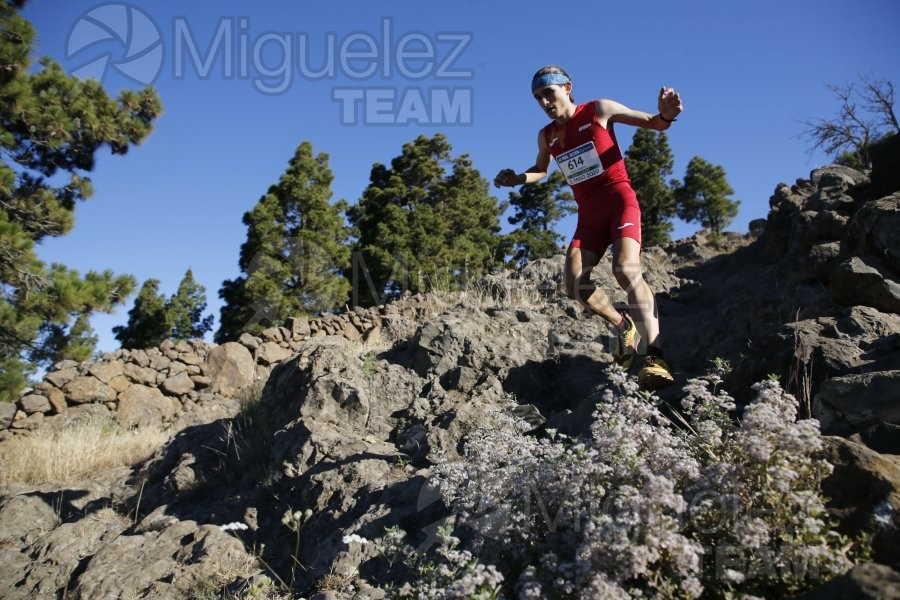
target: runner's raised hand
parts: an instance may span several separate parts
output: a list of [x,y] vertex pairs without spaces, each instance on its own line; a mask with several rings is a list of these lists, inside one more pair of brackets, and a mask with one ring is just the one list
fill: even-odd
[[682,102],[679,94],[674,89],[663,86],[660,90],[658,101],[658,112],[665,120],[670,121],[675,119],[683,110]]

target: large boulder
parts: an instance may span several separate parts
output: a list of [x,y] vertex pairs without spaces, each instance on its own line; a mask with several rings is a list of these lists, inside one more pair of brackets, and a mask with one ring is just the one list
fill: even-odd
[[228,342],[212,349],[207,355],[206,374],[210,379],[209,392],[228,396],[234,396],[241,390],[252,384],[256,377],[256,363],[250,351],[242,344],[235,342]]
[[900,597],[900,573],[887,566],[874,563],[865,563],[855,567],[848,572],[811,591],[796,597],[795,600],[831,600],[835,599],[872,600],[894,600]]
[[117,395],[114,389],[92,376],[79,376],[66,383],[63,389],[67,399],[70,404],[77,404],[114,401]]
[[848,338],[858,343],[861,348],[867,348],[874,342],[885,339],[900,333],[900,315],[882,312],[876,309],[865,306],[854,306],[845,310],[836,323],[835,328],[838,336]]
[[46,375],[44,379],[60,389],[71,381],[78,377],[80,373],[76,367],[70,366],[66,362],[67,366],[58,370],[50,371]]
[[174,419],[181,407],[180,403],[175,399],[164,395],[159,389],[138,384],[133,384],[120,395],[117,414],[117,419],[120,426],[126,428],[151,424],[168,422]]
[[112,508],[104,508],[92,512],[88,517],[72,522],[61,523],[43,535],[26,549],[25,554],[31,559],[21,578],[4,594],[0,588],[0,596],[8,600],[67,597],[66,591],[72,581],[72,577],[82,564],[85,557],[91,556],[131,524],[129,520],[119,515]]
[[868,254],[882,258],[896,273],[900,273],[900,191],[886,197],[865,203],[854,215],[849,224],[848,231],[848,245],[852,254]]
[[862,430],[879,423],[886,423],[900,425],[900,371],[886,371],[844,375],[825,380],[821,385],[814,397],[812,406],[813,416],[817,418],[825,431],[847,434]]
[[134,363],[127,363],[124,368],[124,373],[128,380],[134,383],[152,386],[159,384],[164,378],[162,374],[156,370],[148,366],[144,366]]
[[878,259],[870,257],[865,259],[855,256],[846,260],[839,265],[832,276],[830,284],[830,288],[833,299],[840,304],[849,305],[863,305],[873,307],[885,312],[900,313],[900,286],[884,268]]
[[862,531],[874,532],[872,543],[874,560],[900,569],[900,546],[897,541],[900,530],[900,456],[881,455],[858,443],[840,437],[825,437],[824,458],[835,467],[832,474],[823,481],[822,492],[829,500],[828,511],[839,520],[839,530],[846,535],[853,536]]
[[0,499],[0,597],[7,599],[23,600],[36,597],[28,590],[22,590],[18,584],[29,569],[32,561],[26,549],[58,525],[59,521],[57,514],[47,501],[37,496],[21,494]]
[[124,363],[117,361],[110,361],[108,362],[101,362],[92,364],[88,369],[88,372],[102,382],[108,385],[115,378],[124,374]]
[[281,362],[289,358],[292,354],[291,350],[280,345],[280,343],[275,341],[269,341],[262,344],[257,350],[257,357],[260,363],[267,365],[273,365]]
[[158,600],[193,597],[206,585],[216,589],[232,582],[237,576],[254,574],[253,560],[244,549],[241,541],[214,525],[199,525],[192,521],[179,521],[173,518],[163,529],[136,535],[121,535],[105,545],[88,560],[83,572],[77,578],[78,598],[144,598]]
[[23,411],[29,414],[38,413],[36,412],[45,413],[51,411],[51,405],[47,397],[39,394],[30,394],[20,398],[19,403]]
[[845,189],[865,181],[866,175],[855,169],[842,165],[836,164],[832,164],[817,168],[811,171],[809,179],[813,186],[818,190],[826,189],[834,187],[838,187]]
[[194,390],[194,382],[186,371],[182,371],[175,375],[168,377],[162,384],[162,389],[167,395],[178,396],[184,395]]
[[334,336],[314,338],[305,344],[299,357],[285,364],[273,376],[269,384],[275,396],[281,398],[286,402],[299,402],[299,415],[311,426],[336,427],[348,433],[352,432],[358,435],[365,431],[369,416],[370,403],[368,385],[358,360],[347,360],[351,353],[347,340]]

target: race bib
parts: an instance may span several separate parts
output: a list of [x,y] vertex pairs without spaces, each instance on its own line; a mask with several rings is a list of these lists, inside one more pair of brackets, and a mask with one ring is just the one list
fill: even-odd
[[575,185],[600,175],[604,171],[593,141],[590,141],[578,147],[555,157],[558,165],[569,185]]

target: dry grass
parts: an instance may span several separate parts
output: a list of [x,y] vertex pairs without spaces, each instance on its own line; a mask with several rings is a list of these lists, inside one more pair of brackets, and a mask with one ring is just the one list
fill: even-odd
[[236,395],[239,405],[239,414],[245,414],[255,409],[262,399],[267,379],[257,379],[252,383],[241,388]]
[[[244,556],[243,560],[238,559],[223,565],[217,565],[215,571],[194,582],[186,595],[189,600],[293,600],[294,596],[281,590],[278,585],[266,576],[257,577],[260,571],[259,565],[256,558],[248,554]],[[238,581],[242,581],[241,585],[235,586]]]
[[72,483],[111,468],[132,465],[148,457],[169,439],[169,435],[159,426],[147,426],[128,431],[120,429],[113,421],[93,419],[80,422],[66,427],[58,431],[45,430],[36,432],[30,436],[12,439],[0,444],[0,489],[15,483]]
[[[812,417],[812,379],[813,353],[815,349],[810,344],[808,340],[801,335],[800,327],[795,326],[793,330],[794,344],[794,351],[790,365],[786,389],[795,395],[799,403],[798,418],[804,419]],[[800,309],[796,309],[793,324],[799,323]]]
[[504,276],[490,276],[468,286],[461,294],[462,297],[473,301],[478,306],[482,308],[491,307],[513,309],[538,309],[547,305],[548,301],[546,296],[531,282],[526,280]]
[[479,308],[537,309],[547,305],[547,294],[541,291],[533,282],[518,276],[510,271],[493,273],[468,281],[463,287],[442,288],[438,286],[429,286],[428,305],[436,313],[459,302],[464,302]]
[[338,592],[343,590],[354,581],[354,577],[347,574],[338,574],[333,571],[318,580],[317,586],[320,591],[334,591]]

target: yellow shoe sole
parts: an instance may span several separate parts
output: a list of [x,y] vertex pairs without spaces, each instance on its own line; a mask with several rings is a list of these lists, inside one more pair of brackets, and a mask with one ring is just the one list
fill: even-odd
[[641,388],[650,391],[658,390],[673,384],[675,382],[674,378],[669,371],[664,368],[656,366],[644,367],[640,372],[638,376],[638,381]]

